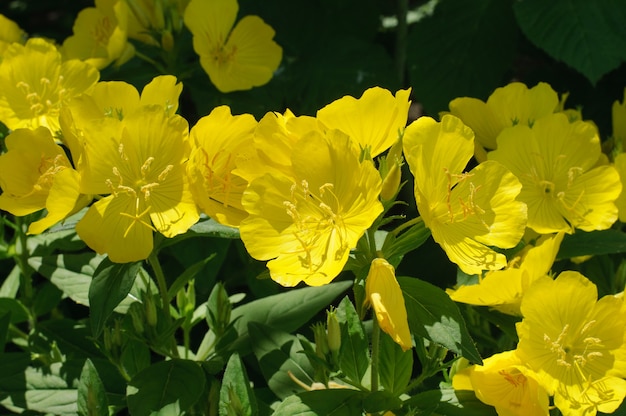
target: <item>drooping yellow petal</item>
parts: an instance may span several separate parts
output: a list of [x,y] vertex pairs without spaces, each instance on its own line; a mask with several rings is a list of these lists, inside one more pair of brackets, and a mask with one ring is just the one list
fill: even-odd
[[409,329],[406,308],[401,289],[395,277],[395,269],[385,259],[377,258],[372,261],[368,275],[366,279],[366,302],[372,306],[381,329],[387,334],[406,351],[412,347],[411,335]]
[[317,112],[317,118],[328,128],[341,130],[348,135],[363,148],[368,148],[371,157],[375,157],[386,150],[397,141],[406,125],[410,103],[409,96],[411,90],[399,90],[394,97],[389,90],[378,87],[374,87],[365,91],[359,99],[349,96],[345,96],[324,107]]
[[2,59],[2,57],[5,51],[9,46],[11,44],[15,42],[20,43],[24,43],[26,37],[26,33],[13,21],[9,19],[5,16],[0,13],[0,62]]

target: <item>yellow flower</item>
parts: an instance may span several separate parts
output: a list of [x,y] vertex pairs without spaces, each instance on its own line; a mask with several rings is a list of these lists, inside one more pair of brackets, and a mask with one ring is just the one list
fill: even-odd
[[489,153],[489,159],[502,163],[516,175],[522,184],[522,190],[519,199],[528,205],[528,226],[539,233],[551,233],[560,231],[573,232],[574,227],[587,231],[607,229],[616,221],[618,212],[615,202],[622,188],[618,172],[611,166],[596,166],[601,154],[600,142],[594,126],[582,121],[570,122],[564,114],[552,114],[536,121],[531,129],[523,124],[504,130],[498,137],[498,149]]
[[130,59],[134,53],[134,47],[127,40],[127,34],[126,30],[129,11],[127,5],[123,0],[96,0],[95,7],[86,8],[80,11],[74,23],[72,36],[68,37],[63,43],[62,50],[66,59],[80,59],[100,69],[104,68],[114,61],[117,67]]
[[40,127],[35,130],[19,129],[7,136],[6,141],[8,152],[0,156],[0,186],[4,192],[0,195],[0,208],[18,216],[23,216],[47,208],[47,216],[31,224],[28,231],[31,234],[37,234],[85,206],[90,200],[79,193],[79,175],[72,167],[63,149],[56,144],[48,129]]
[[457,98],[449,103],[450,113],[458,117],[476,133],[476,143],[487,149],[496,149],[496,139],[498,135],[504,128],[519,125],[532,126],[537,119],[553,113],[559,104],[558,94],[547,83],[539,83],[530,89],[522,83],[514,82],[497,89],[491,94],[486,103],[478,99],[467,97]]
[[245,16],[234,27],[239,7],[236,0],[192,0],[187,7],[184,17],[185,23],[193,35],[193,48],[200,57],[200,63],[216,88],[222,92],[230,92],[238,90],[246,90],[269,83],[282,58],[282,48],[273,41],[275,31],[258,16]]
[[77,233],[86,244],[99,253],[107,253],[111,261],[120,263],[141,260],[148,257],[153,247],[153,231],[157,231],[169,238],[184,232],[198,220],[198,213],[187,183],[184,164],[188,157],[189,151],[187,122],[177,115],[167,116],[162,106],[150,105],[142,107],[121,119],[108,116],[83,125],[85,170],[82,176],[81,188],[84,193],[101,194],[110,194],[93,204],[76,226]]
[[381,185],[380,175],[370,161],[359,162],[359,151],[349,138],[339,131],[329,131],[326,136],[315,130],[304,135],[294,146],[291,156],[291,164],[294,174],[269,173],[252,180],[243,196],[242,203],[249,215],[240,224],[241,237],[249,253],[258,260],[270,260],[267,265],[272,279],[285,286],[293,286],[302,281],[313,286],[327,284],[341,272],[348,258],[350,250],[382,211],[382,206],[378,199]]
[[192,152],[186,168],[190,178],[191,190],[199,207],[208,215],[220,223],[232,226],[238,226],[242,219],[247,215],[241,203],[241,199],[248,182],[244,179],[233,174],[237,159],[253,149],[253,134],[257,123],[253,116],[248,114],[233,116],[227,106],[216,107],[208,116],[202,117],[191,130]]
[[580,390],[590,383],[594,383],[608,376],[624,377],[626,363],[624,333],[626,326],[626,311],[623,307],[623,301],[613,296],[606,296],[597,301],[597,287],[580,273],[567,271],[562,273],[554,280],[547,278],[538,281],[530,287],[521,304],[521,311],[524,318],[516,327],[520,339],[517,349],[520,359],[537,374],[538,380],[550,394],[559,394],[565,389],[571,393],[572,388]]
[[549,396],[545,389],[538,384],[530,370],[524,366],[514,351],[507,351],[492,356],[484,360],[482,365],[475,365],[465,369],[455,375],[453,381],[453,385],[456,390],[460,387],[467,388],[468,384],[464,379],[469,378],[469,385],[479,400],[488,405],[494,406],[499,416],[549,416]]
[[369,155],[373,158],[386,150],[397,141],[406,125],[410,103],[409,96],[411,90],[399,90],[394,97],[388,90],[378,87],[374,87],[365,91],[359,99],[349,96],[345,96],[324,107],[317,112],[317,117],[327,128],[338,129],[347,134],[364,149],[369,149]]
[[93,66],[78,60],[71,60],[62,62],[61,55],[53,44],[39,38],[32,38],[24,46],[14,42],[6,51],[0,66],[0,119],[9,129],[47,127],[53,132],[59,130],[58,118],[61,107],[73,97],[88,91],[98,81],[99,73]]
[[[620,180],[622,184],[626,183],[626,153],[621,153],[616,156],[614,161],[614,165],[620,177]],[[621,222],[626,222],[626,192],[624,191],[625,187],[622,187],[622,191],[619,195],[615,202],[618,209],[618,217]]]
[[366,305],[371,305],[375,311],[376,317],[381,329],[389,335],[405,351],[412,348],[412,342],[408,324],[407,313],[402,291],[395,277],[395,269],[384,258],[377,258],[372,261],[368,275],[366,279]]
[[7,48],[13,43],[18,43],[23,44],[26,38],[26,34],[15,22],[0,14],[0,62]]
[[406,128],[403,140],[406,160],[415,178],[415,197],[420,214],[425,224],[431,231],[434,240],[442,246],[449,258],[468,274],[477,274],[484,270],[502,269],[506,264],[506,257],[489,247],[509,248],[515,246],[524,233],[526,218],[526,205],[516,200],[521,186],[516,177],[499,163],[486,162],[466,173],[462,173],[473,154],[473,132],[457,118],[451,115],[444,115],[440,123],[431,118],[421,117]]
[[483,278],[479,278],[478,284],[470,285],[464,285],[455,290],[448,289],[447,292],[453,301],[482,306],[489,306],[503,313],[514,315],[521,315],[520,309],[521,301],[525,292],[535,281],[549,272],[555,259],[564,235],[563,232],[553,236],[547,236],[539,240],[536,246],[528,246],[509,263],[506,269],[502,270],[488,271]]

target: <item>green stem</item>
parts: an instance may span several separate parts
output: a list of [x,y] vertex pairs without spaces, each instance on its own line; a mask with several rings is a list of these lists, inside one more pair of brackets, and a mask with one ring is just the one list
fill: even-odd
[[379,375],[378,366],[379,362],[380,342],[380,327],[376,316],[374,316],[372,320],[373,324],[372,329],[372,344],[371,367],[371,391],[374,392],[378,391],[378,385]]
[[412,226],[421,222],[423,222],[423,221],[420,215],[402,224],[390,232],[396,237],[404,230],[411,227]]
[[149,263],[152,268],[157,281],[159,291],[163,310],[167,319],[168,325],[171,321],[170,304],[166,280],[157,255],[157,251],[154,249],[148,258]]
[[398,22],[396,33],[396,49],[395,53],[397,74],[400,81],[400,85],[404,85],[407,51],[407,46],[408,28],[407,17],[409,5],[409,0],[398,0],[397,18]]

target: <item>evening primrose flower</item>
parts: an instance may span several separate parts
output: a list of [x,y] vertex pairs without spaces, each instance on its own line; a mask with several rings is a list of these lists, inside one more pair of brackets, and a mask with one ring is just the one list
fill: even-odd
[[521,315],[520,308],[522,298],[527,289],[538,279],[548,274],[553,264],[564,236],[563,232],[541,238],[535,246],[528,246],[513,259],[509,263],[505,269],[485,272],[484,277],[480,277],[477,284],[461,286],[455,290],[447,289],[447,292],[454,301],[480,306],[488,306],[506,314]]
[[467,274],[478,274],[484,270],[502,269],[507,263],[504,255],[493,250],[490,246],[505,248],[514,247],[523,235],[526,222],[526,205],[516,200],[522,185],[503,165],[489,161],[479,165],[469,172],[463,172],[473,153],[473,132],[457,118],[451,115],[444,115],[440,123],[428,117],[421,117],[406,127],[403,140],[405,158],[415,178],[415,196],[419,212],[425,224],[430,230],[435,241],[442,246],[449,258]]
[[202,117],[191,130],[192,151],[187,167],[192,192],[198,205],[206,214],[222,224],[233,226],[238,226],[242,219],[247,215],[241,203],[242,195],[248,184],[246,180],[233,174],[237,159],[243,155],[253,150],[253,136],[257,123],[253,116],[249,114],[233,116],[227,106],[216,107],[208,116]]
[[626,395],[626,380],[618,377],[604,377],[599,380],[586,380],[583,385],[564,386],[560,386],[554,400],[556,407],[560,410],[563,415],[582,416],[593,416],[600,412],[604,414],[608,414],[612,413],[620,407]]
[[66,59],[79,59],[92,65],[99,69],[103,69],[114,61],[117,67],[129,60],[134,55],[134,46],[128,42],[126,30],[129,12],[128,7],[124,0],[95,0],[95,7],[86,8],[80,11],[74,23],[73,30],[73,35],[64,40],[62,50]]
[[[475,393],[477,398],[484,403],[495,407],[499,416],[549,416],[549,396],[546,391],[535,379],[532,371],[523,365],[522,361],[517,356],[514,351],[506,351],[487,358],[483,361],[483,365],[474,365],[463,370],[455,375],[453,379],[453,388],[458,389],[467,389],[468,384]],[[461,379],[468,379],[469,383]]]
[[285,286],[293,286],[302,281],[311,286],[317,286],[329,283],[341,272],[348,259],[349,252],[382,211],[383,207],[378,199],[381,185],[380,175],[370,161],[359,162],[359,148],[341,131],[331,130],[326,135],[314,130],[304,135],[294,146],[291,156],[292,175],[275,172],[266,174],[251,181],[243,195],[242,204],[249,215],[240,224],[241,237],[250,255],[259,260],[270,260],[267,265],[272,279]]
[[55,141],[47,128],[40,127],[35,130],[17,129],[6,137],[7,153],[0,155],[0,186],[4,192],[0,195],[0,208],[18,216],[24,216],[47,208],[47,215],[38,221],[31,223],[28,233],[37,234],[86,205],[89,201],[86,196],[81,196],[79,192],[79,175],[73,168],[64,151]]
[[569,395],[575,390],[582,394],[584,387],[608,377],[624,377],[626,366],[626,345],[624,339],[624,331],[626,327],[626,310],[623,306],[623,301],[613,296],[606,296],[598,300],[596,286],[579,272],[567,271],[562,273],[554,280],[547,278],[539,280],[530,288],[522,301],[521,310],[524,318],[517,326],[517,332],[520,340],[516,351],[521,360],[536,373],[539,382],[549,393],[564,397],[565,392]]
[[375,157],[389,148],[397,141],[406,125],[410,103],[409,96],[411,90],[399,90],[394,97],[389,90],[378,87],[374,87],[365,91],[360,98],[345,96],[329,104],[318,111],[316,116],[327,128],[338,129],[347,134],[363,148],[368,150],[371,157]]
[[366,296],[365,305],[372,306],[381,329],[385,332],[398,344],[406,351],[412,347],[411,335],[409,329],[406,308],[401,288],[398,283],[395,276],[395,269],[384,258],[377,258],[372,261],[368,275],[366,279]]
[[275,31],[258,16],[245,16],[235,25],[239,7],[236,0],[192,0],[185,9],[184,22],[192,33],[194,49],[199,56],[201,65],[217,89],[224,93],[239,90],[246,90],[269,83],[282,58],[282,48],[273,41]]
[[612,106],[612,135],[617,145],[622,151],[626,151],[626,88],[624,94],[625,99],[621,102],[615,101]]
[[549,84],[541,82],[529,89],[524,83],[514,82],[497,89],[491,94],[486,102],[470,97],[463,97],[452,100],[449,105],[450,113],[458,117],[475,132],[477,144],[487,149],[497,149],[496,139],[498,135],[504,128],[517,125],[532,126],[537,119],[553,113],[559,104],[558,94],[553,90]]
[[522,125],[503,130],[498,137],[498,149],[489,153],[488,157],[503,164],[515,174],[523,185],[519,198],[528,205],[528,226],[539,233],[552,233],[560,231],[571,232],[576,228],[586,231],[607,229],[617,220],[618,211],[615,202],[621,191],[622,187],[617,169],[608,165],[596,166],[601,154],[600,142],[595,127],[588,123],[581,121],[570,122],[564,114],[552,114],[536,121],[532,128]]
[[40,38],[28,39],[24,46],[14,42],[5,52],[0,67],[0,119],[9,129],[47,127],[53,132],[59,131],[59,123],[58,119],[61,107],[73,97],[90,90],[99,78],[99,72],[92,66],[78,60],[62,61],[61,54],[52,43]]
[[82,175],[81,189],[83,193],[100,194],[110,194],[93,204],[76,226],[77,233],[86,244],[100,254],[107,253],[111,261],[121,263],[141,260],[148,257],[153,247],[153,232],[157,231],[169,238],[185,232],[198,220],[198,212],[187,183],[184,164],[189,156],[188,131],[187,123],[180,115],[167,116],[162,107],[157,105],[143,106],[121,119],[110,117],[101,118],[83,126],[84,142],[84,157],[88,168]]

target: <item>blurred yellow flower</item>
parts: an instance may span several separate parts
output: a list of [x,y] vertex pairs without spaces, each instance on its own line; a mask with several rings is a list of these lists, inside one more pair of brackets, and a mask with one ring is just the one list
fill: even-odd
[[46,208],[47,212],[45,217],[31,224],[28,231],[31,234],[37,234],[85,206],[89,202],[89,198],[79,193],[79,175],[73,168],[64,151],[55,141],[47,128],[40,127],[35,130],[17,129],[6,137],[7,153],[0,155],[0,186],[4,192],[0,195],[0,208],[18,216],[30,214]]
[[149,105],[142,107],[120,119],[113,117],[99,118],[82,126],[84,145],[85,170],[82,174],[81,190],[85,193],[100,194],[111,194],[94,203],[76,226],[77,233],[86,244],[100,254],[107,253],[111,261],[121,263],[142,260],[149,256],[153,247],[153,232],[157,231],[169,238],[185,232],[198,220],[198,212],[187,183],[184,165],[189,156],[188,129],[187,121],[177,115],[167,116],[162,106]]
[[302,136],[293,147],[291,158],[292,175],[277,171],[260,176],[251,181],[243,196],[242,203],[249,215],[240,224],[241,237],[250,255],[259,260],[270,260],[267,265],[272,279],[285,286],[294,286],[302,281],[309,285],[315,286],[327,284],[340,273],[348,259],[349,252],[382,211],[382,206],[378,199],[381,185],[380,175],[370,161],[359,162],[359,150],[345,134],[333,129],[325,135],[315,130]]
[[47,127],[53,132],[59,131],[59,123],[58,119],[61,107],[73,97],[90,90],[99,78],[99,71],[89,64],[76,60],[62,61],[60,53],[52,43],[40,38],[32,38],[24,46],[14,42],[5,52],[0,67],[0,119],[9,129]]
[[349,96],[345,96],[320,109],[317,113],[317,118],[328,128],[341,130],[352,138],[361,148],[369,150],[369,154],[372,158],[377,156],[393,145],[401,135],[407,123],[408,113],[410,102],[409,98],[410,90],[399,90],[394,97],[389,90],[378,87],[374,87],[365,91],[359,99]]
[[208,215],[220,223],[236,227],[247,214],[240,201],[248,183],[246,180],[233,174],[237,159],[253,150],[253,137],[257,122],[251,114],[232,116],[228,106],[221,106],[216,108],[207,116],[201,118],[191,130],[192,151],[187,167],[192,192],[199,207]]
[[612,135],[616,145],[622,152],[626,151],[626,88],[624,94],[625,99],[621,102],[615,101],[612,106]]
[[166,50],[173,45],[168,43],[173,40],[173,35],[181,30],[183,23],[183,17],[184,11],[190,0],[125,0],[129,7],[130,11],[128,22],[128,36],[149,45],[159,46]]
[[559,104],[558,94],[553,90],[549,84],[541,82],[529,89],[524,83],[514,82],[497,89],[491,94],[486,103],[476,98],[466,97],[456,98],[449,103],[450,113],[458,117],[475,132],[477,144],[487,149],[497,149],[496,139],[498,135],[504,128],[518,125],[531,126],[538,119],[554,112]]
[[13,43],[18,43],[22,44],[25,42],[27,34],[13,21],[9,19],[5,15],[0,14],[0,62],[7,48]]
[[551,394],[559,396],[584,393],[585,388],[609,376],[622,377],[626,376],[626,346],[624,338],[626,325],[626,310],[623,306],[623,301],[613,296],[606,296],[598,300],[596,286],[584,276],[577,272],[567,271],[562,273],[554,280],[545,277],[530,287],[521,303],[521,311],[524,318],[517,326],[519,341],[517,352],[521,360],[536,373],[539,383]]
[[489,306],[503,313],[514,315],[521,315],[520,306],[524,294],[531,285],[538,279],[548,274],[553,264],[564,236],[562,232],[555,235],[545,236],[539,240],[535,246],[528,246],[513,259],[509,263],[505,269],[486,272],[483,278],[479,277],[478,284],[461,286],[455,290],[447,289],[447,292],[453,301],[482,306]]
[[475,393],[477,398],[484,403],[495,407],[499,416],[549,416],[549,397],[547,392],[535,379],[532,371],[524,366],[514,351],[506,351],[487,358],[483,361],[483,365],[476,365],[466,368],[455,375],[453,379],[453,387],[458,390],[470,387]]
[[468,172],[463,172],[473,153],[473,132],[457,118],[451,115],[444,115],[440,123],[428,117],[421,117],[406,128],[403,140],[405,157],[415,180],[414,192],[419,212],[426,226],[431,230],[434,240],[443,247],[449,258],[467,274],[478,274],[485,270],[495,270],[503,268],[507,263],[504,255],[495,251],[490,247],[510,248],[516,245],[524,233],[526,222],[526,205],[516,200],[521,188],[520,181],[502,165],[489,160]]
[[528,226],[539,233],[552,233],[560,231],[571,232],[576,228],[587,231],[608,229],[617,219],[618,211],[615,202],[622,188],[618,172],[613,166],[605,165],[598,166],[601,150],[596,128],[591,124],[581,121],[570,122],[564,114],[553,114],[535,121],[532,129],[524,125],[519,125],[503,130],[498,137],[498,149],[489,153],[488,157],[503,164],[515,174],[523,185],[519,198],[528,205]]
[[127,39],[127,30],[129,8],[124,0],[95,0],[95,7],[86,8],[80,11],[74,23],[73,30],[73,35],[65,39],[62,46],[62,51],[66,59],[78,59],[86,62],[101,70],[113,62],[118,66],[129,60],[134,55],[134,47]]
[[281,62],[283,49],[273,41],[275,31],[258,16],[245,16],[235,25],[239,7],[236,0],[191,0],[185,11],[184,22],[192,33],[194,50],[200,57],[200,63],[216,88],[222,92],[230,92],[238,90],[246,90],[268,83]]
[[366,279],[366,297],[365,304],[373,308],[378,322],[382,330],[387,333],[390,337],[406,351],[413,347],[408,322],[407,313],[402,291],[395,277],[395,269],[384,258],[377,258],[372,261],[368,275]]

